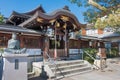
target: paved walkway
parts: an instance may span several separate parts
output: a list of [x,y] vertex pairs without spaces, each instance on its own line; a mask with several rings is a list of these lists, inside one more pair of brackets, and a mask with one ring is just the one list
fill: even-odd
[[[120,58],[116,58],[118,59],[108,59],[107,62],[108,67],[105,69],[101,71],[101,70],[96,71],[98,70],[95,70],[91,72],[77,75],[69,77],[62,79],[59,80],[120,80]],[[34,79],[30,79],[33,80],[50,80],[48,79],[44,79],[40,78],[36,79],[38,78]]]

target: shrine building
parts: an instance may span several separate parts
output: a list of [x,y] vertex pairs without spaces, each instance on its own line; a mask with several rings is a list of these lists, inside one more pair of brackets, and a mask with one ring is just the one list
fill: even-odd
[[[31,11],[25,13],[21,13],[14,11],[12,13],[8,19],[7,19],[5,24],[1,25],[0,26],[0,48],[6,48],[8,40],[10,39],[13,32],[16,32],[18,36],[18,40],[20,41],[21,48],[27,48],[28,55],[29,54],[33,55],[38,54],[42,54],[42,52],[45,58],[47,52],[52,58],[63,58],[71,56],[71,55],[78,55],[79,52],[80,54],[80,49],[82,48],[89,47],[98,48],[98,43],[99,41],[99,46],[104,47],[104,45],[101,41],[100,39],[88,37],[87,38],[83,36],[78,38],[70,37],[86,26],[85,24],[81,24],[78,20],[76,16],[71,12],[67,6],[61,9],[58,9],[49,14],[45,12],[45,10],[41,7],[43,6],[40,6],[35,9]],[[90,41],[95,41],[94,44],[95,45],[90,45]],[[74,54],[72,53],[73,51],[74,53]],[[76,54],[75,53],[76,51]]]

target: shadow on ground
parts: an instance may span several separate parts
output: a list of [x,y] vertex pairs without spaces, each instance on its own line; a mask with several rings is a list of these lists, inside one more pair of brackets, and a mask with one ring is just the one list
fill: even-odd
[[40,75],[41,76],[31,78],[27,80],[49,80],[49,78],[45,70],[44,71],[44,66],[42,66],[42,71]]

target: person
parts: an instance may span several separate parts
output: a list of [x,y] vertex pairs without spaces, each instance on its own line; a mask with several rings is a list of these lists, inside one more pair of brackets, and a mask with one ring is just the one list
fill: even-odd
[[15,53],[16,54],[25,53],[26,49],[26,48],[21,49],[20,47],[20,43],[17,39],[17,34],[16,33],[12,33],[12,38],[8,41],[8,45],[6,49],[4,51],[8,53]]

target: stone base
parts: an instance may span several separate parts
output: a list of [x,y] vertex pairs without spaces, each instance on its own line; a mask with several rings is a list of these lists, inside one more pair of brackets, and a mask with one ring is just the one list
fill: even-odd
[[[96,60],[94,61],[95,67],[97,70],[99,66],[99,68],[101,68],[101,64],[100,60]],[[98,66],[98,67],[97,67],[97,66]]]
[[[95,60],[94,63],[96,65],[95,67],[97,70],[99,66],[100,69],[102,69],[106,68],[107,64],[106,65],[106,60],[102,59],[103,60]],[[97,66],[98,66],[98,67],[97,68]]]
[[25,54],[6,54],[6,52],[3,56],[3,63],[4,61],[3,68],[3,73],[2,80],[27,80],[27,56],[29,55]]

